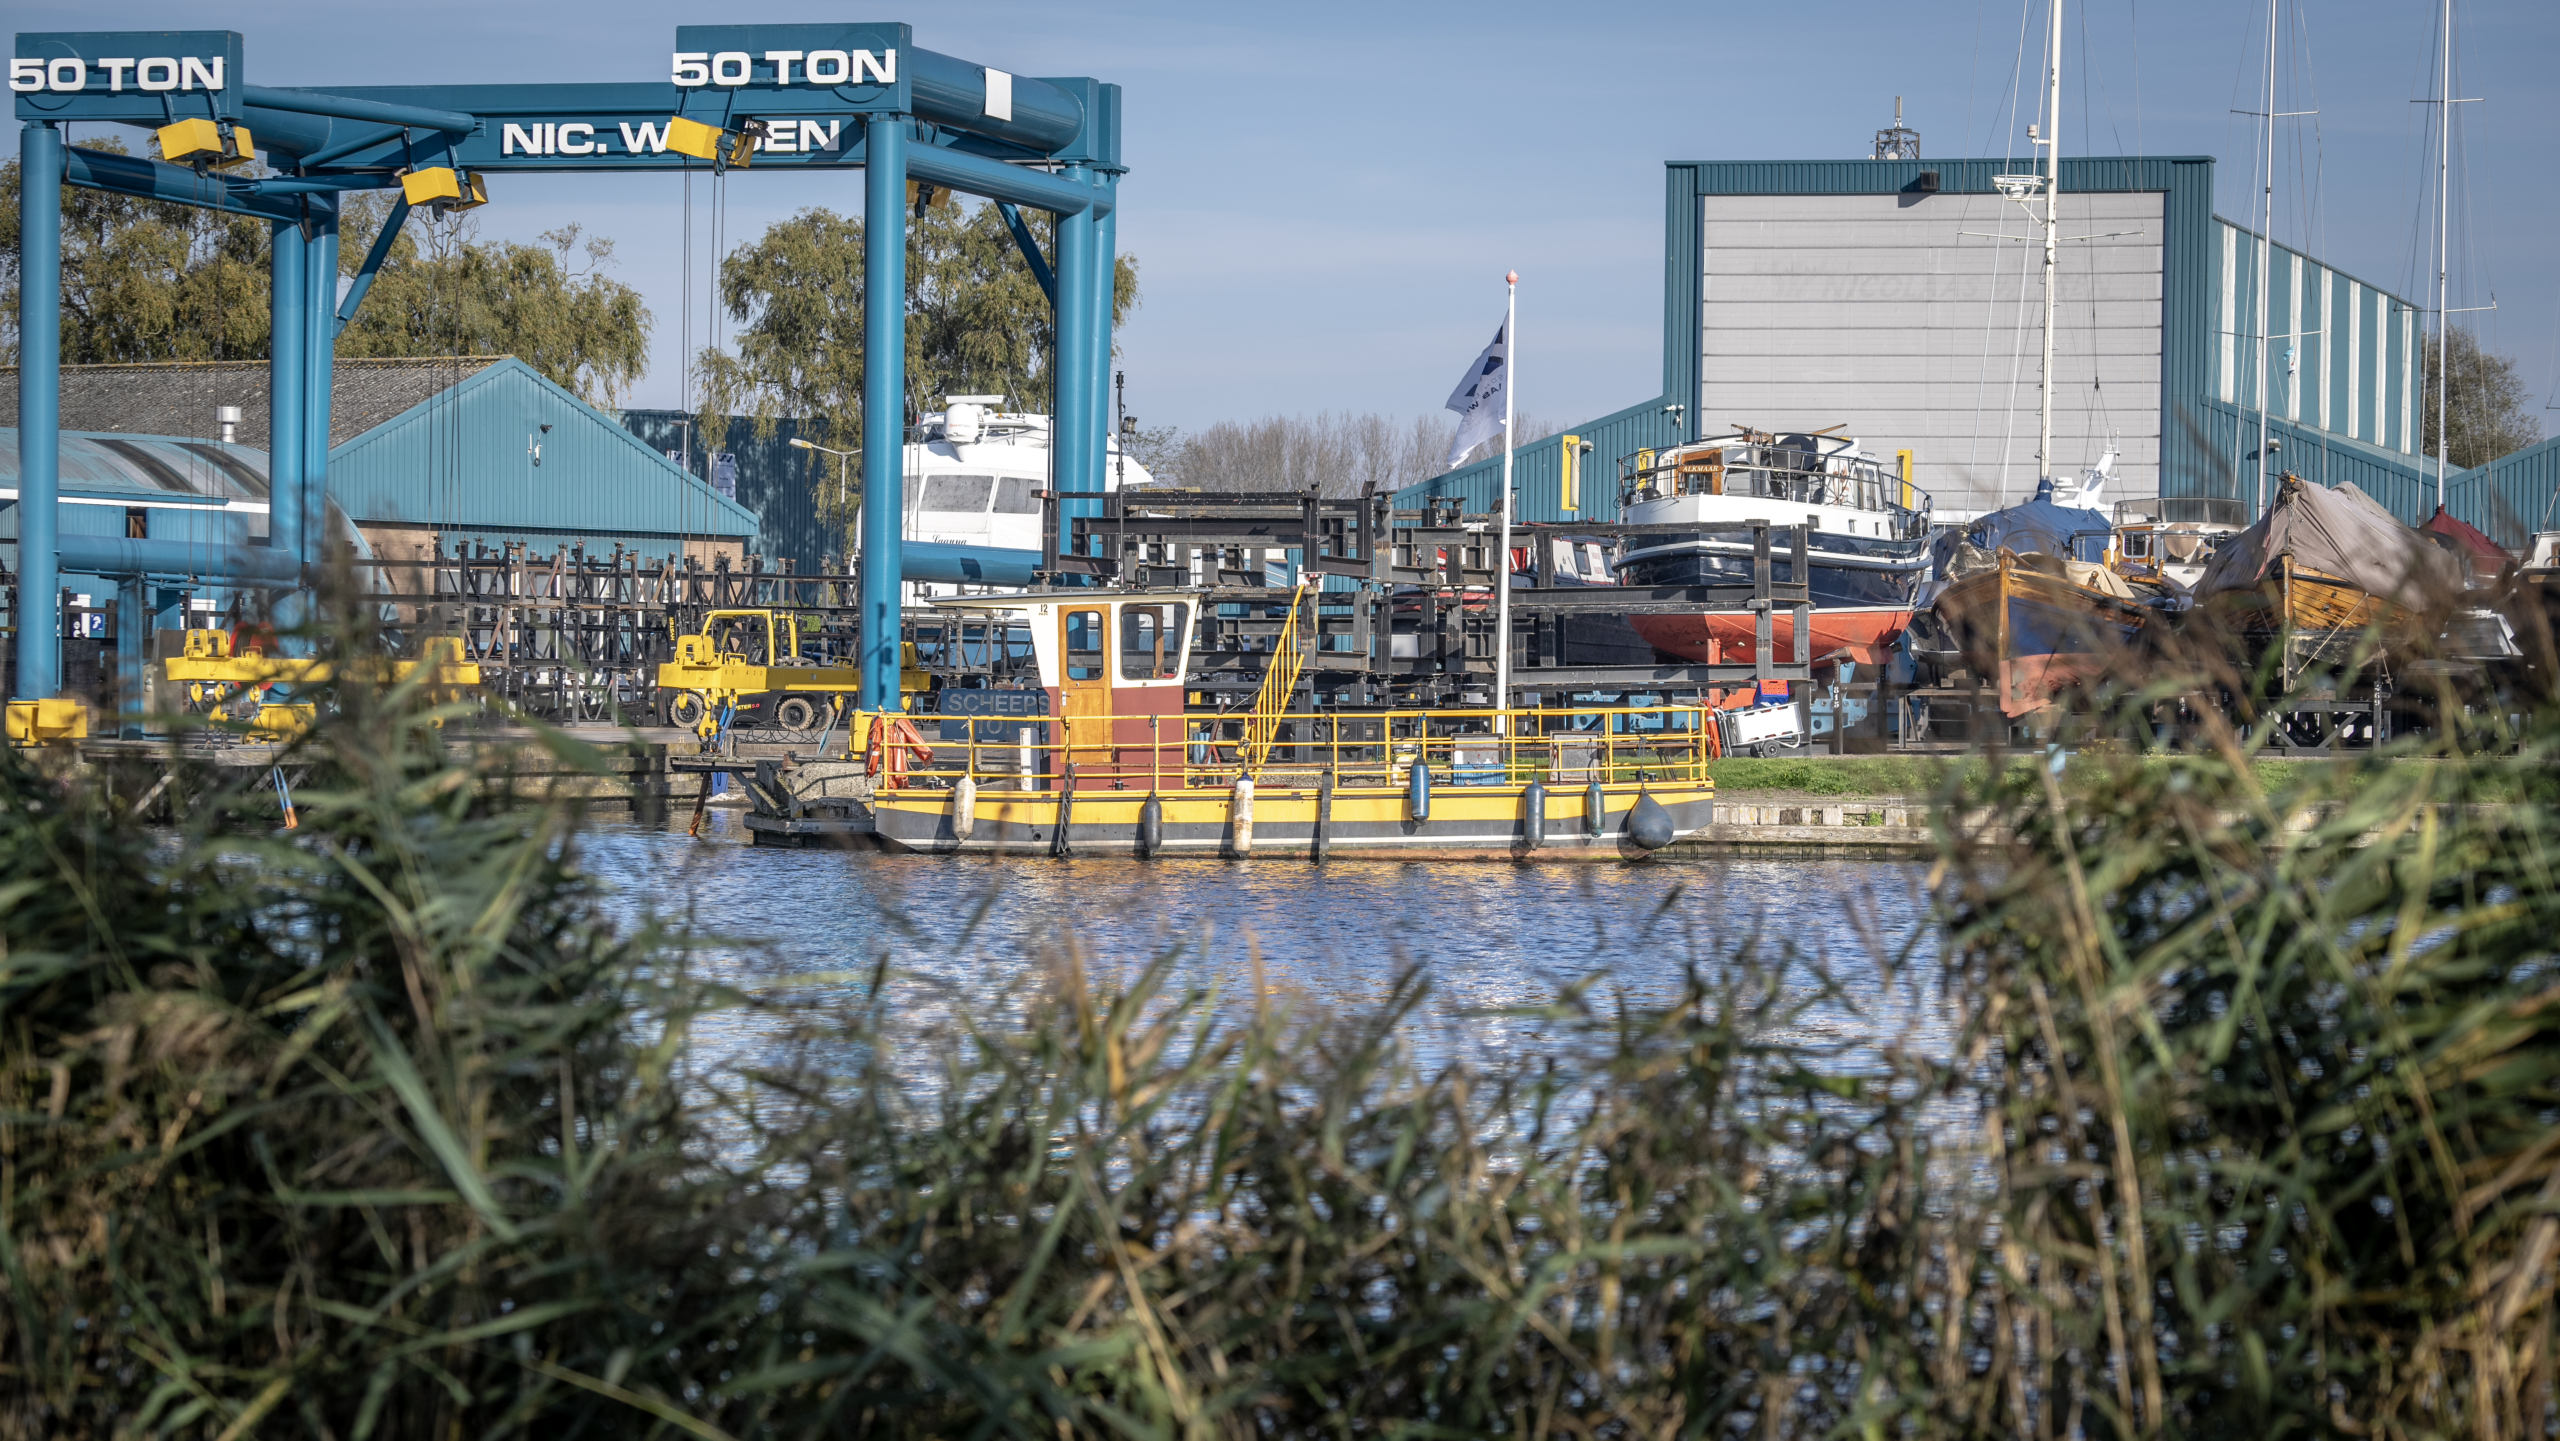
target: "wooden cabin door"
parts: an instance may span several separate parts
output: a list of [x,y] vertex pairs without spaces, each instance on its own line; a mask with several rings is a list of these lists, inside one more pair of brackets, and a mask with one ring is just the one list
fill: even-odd
[[1060,612],[1059,714],[1064,727],[1064,759],[1079,769],[1078,789],[1107,788],[1114,746],[1107,718],[1111,715],[1113,686],[1106,606],[1065,605]]

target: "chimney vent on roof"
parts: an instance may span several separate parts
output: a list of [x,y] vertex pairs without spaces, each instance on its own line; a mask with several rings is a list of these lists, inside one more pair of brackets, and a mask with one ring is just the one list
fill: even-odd
[[221,444],[237,444],[237,429],[242,420],[242,408],[236,405],[223,405],[216,408],[216,418]]

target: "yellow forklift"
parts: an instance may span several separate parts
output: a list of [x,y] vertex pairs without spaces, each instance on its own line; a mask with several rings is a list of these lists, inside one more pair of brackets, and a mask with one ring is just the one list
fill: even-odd
[[[710,737],[719,728],[725,711],[732,726],[764,726],[791,731],[816,730],[841,708],[849,710],[860,687],[859,667],[804,664],[800,656],[799,616],[769,609],[734,609],[708,612],[698,633],[674,637],[674,658],[658,667],[657,680],[663,722]],[[930,688],[927,676],[914,666],[914,646],[904,646],[901,692],[919,692]]]

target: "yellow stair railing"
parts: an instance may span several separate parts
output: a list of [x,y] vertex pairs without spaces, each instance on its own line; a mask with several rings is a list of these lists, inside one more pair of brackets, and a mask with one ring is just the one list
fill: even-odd
[[1245,729],[1243,767],[1248,776],[1259,772],[1274,744],[1302,667],[1303,656],[1299,631],[1299,617],[1308,586],[1302,579],[1295,591]]

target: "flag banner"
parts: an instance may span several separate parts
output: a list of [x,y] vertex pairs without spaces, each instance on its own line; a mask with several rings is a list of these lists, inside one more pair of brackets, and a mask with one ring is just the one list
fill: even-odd
[[1460,415],[1457,435],[1443,464],[1454,467],[1470,450],[1502,430],[1507,373],[1507,321],[1471,367],[1447,401],[1446,408]]

